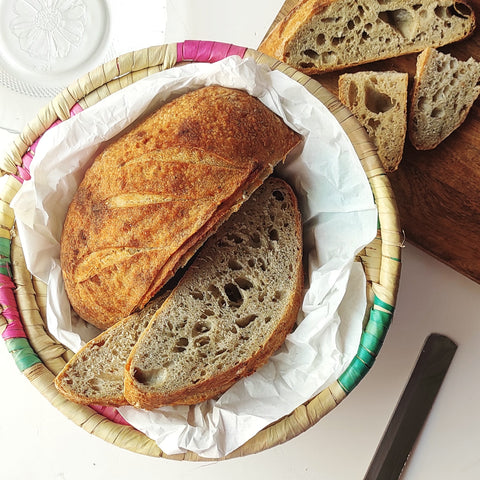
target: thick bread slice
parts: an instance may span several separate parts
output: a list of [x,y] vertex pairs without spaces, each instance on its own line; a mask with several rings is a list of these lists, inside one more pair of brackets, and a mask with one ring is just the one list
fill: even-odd
[[480,92],[480,63],[472,58],[465,61],[461,61],[449,54],[445,54],[429,47],[417,57],[417,66],[412,93],[408,125],[410,141],[417,150],[432,150],[463,123]]
[[126,361],[133,347],[155,313],[167,297],[167,292],[147,304],[143,310],[128,317],[118,322],[82,347],[65,366],[55,379],[55,385],[58,391],[68,399],[76,403],[91,405],[120,406],[128,404],[125,399],[123,392],[124,388],[124,372]]
[[355,0],[302,0],[283,20],[279,22],[260,46],[259,50],[299,69],[308,74],[313,74],[341,69],[346,67],[420,51],[429,46],[436,47],[460,40],[471,34],[475,27],[475,19],[473,9],[464,0],[428,0],[420,2],[416,0],[393,0],[387,1]]
[[140,408],[151,409],[168,404],[193,404],[213,397],[225,391],[239,379],[254,372],[279,348],[294,325],[302,299],[303,286],[301,220],[296,199],[290,187],[282,180],[271,177],[214,236],[209,239],[185,275],[150,323],[135,346],[127,362],[125,376],[125,396],[129,403]]
[[378,155],[386,172],[392,172],[396,170],[402,159],[407,127],[408,74],[391,71],[384,72],[368,71],[340,75],[338,83],[339,89],[339,97],[342,103],[347,106],[367,131],[378,151]]
[[188,93],[166,104],[151,116],[114,142],[97,157],[86,174],[69,208],[62,233],[60,257],[66,289],[71,305],[82,318],[103,329],[143,307],[177,270],[184,265],[206,239],[265,179],[301,138],[259,100],[240,90],[211,86]]

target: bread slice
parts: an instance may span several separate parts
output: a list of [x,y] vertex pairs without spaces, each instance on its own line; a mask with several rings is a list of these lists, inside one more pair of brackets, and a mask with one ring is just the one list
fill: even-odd
[[460,40],[471,34],[475,27],[475,17],[472,8],[463,0],[397,0],[381,1],[359,0],[301,0],[295,8],[281,21],[272,30],[259,47],[260,51],[287,63],[308,74],[316,74],[420,51],[429,46],[436,47]]
[[417,150],[432,150],[463,123],[480,92],[480,63],[472,58],[465,61],[461,61],[449,54],[445,54],[433,48],[427,48],[417,57],[417,65],[411,99],[408,127],[410,141]]
[[198,256],[167,300],[157,312],[133,349],[127,362],[125,374],[125,397],[130,404],[146,410],[169,404],[194,404],[213,397],[225,391],[239,379],[254,372],[281,346],[295,323],[303,294],[301,218],[294,193],[285,181],[271,177],[202,248]]
[[237,209],[301,140],[301,136],[290,128],[258,99],[243,91],[214,85],[190,92],[171,101],[109,145],[95,160],[86,174],[69,207],[62,234],[60,258],[66,292],[73,308],[82,318],[102,329],[106,329],[117,321],[142,308],[189,259],[222,222]]
[[143,310],[122,320],[90,341],[76,353],[55,378],[55,385],[58,391],[68,399],[76,403],[89,405],[120,406],[128,404],[124,396],[124,370],[127,359],[133,347],[155,313],[161,306],[168,294],[164,293],[147,304]]
[[378,155],[386,172],[392,172],[396,170],[402,159],[407,127],[408,74],[392,71],[377,72],[373,71],[363,71],[361,72],[344,74],[339,77],[338,85],[339,89],[339,97],[342,103],[347,106],[358,120],[360,124],[364,126],[372,141],[377,148]]

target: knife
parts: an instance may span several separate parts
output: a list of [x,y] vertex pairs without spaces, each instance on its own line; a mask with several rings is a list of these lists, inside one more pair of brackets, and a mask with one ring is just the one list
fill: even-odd
[[412,373],[396,407],[365,475],[364,480],[395,480],[399,478],[408,459],[414,443],[427,417],[457,349],[457,345],[450,339],[443,335],[434,333],[427,337]]

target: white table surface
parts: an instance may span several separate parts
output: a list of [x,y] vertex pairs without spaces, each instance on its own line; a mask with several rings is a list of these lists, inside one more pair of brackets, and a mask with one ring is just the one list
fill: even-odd
[[[467,480],[480,478],[480,390],[477,364],[480,341],[480,285],[469,280],[407,242],[402,257],[403,266],[396,311],[392,325],[376,362],[367,376],[340,405],[310,429],[287,443],[255,455],[233,460],[208,463],[189,463],[147,457],[120,449],[86,432],[61,414],[19,372],[6,348],[0,346],[0,413],[0,478],[7,480],[74,480],[114,478],[118,480],[166,478],[203,480],[272,479],[352,480],[362,478],[412,369],[425,339],[432,332],[446,334],[458,343],[459,348],[432,410],[415,446],[402,478],[406,480]],[[169,21],[166,40],[200,39],[226,41],[255,48],[282,4],[282,0],[244,1],[209,0],[201,2],[170,0],[169,5]],[[12,135],[0,129],[0,154],[7,148]],[[254,19],[246,12],[258,11]],[[209,5],[214,13],[206,14]]]

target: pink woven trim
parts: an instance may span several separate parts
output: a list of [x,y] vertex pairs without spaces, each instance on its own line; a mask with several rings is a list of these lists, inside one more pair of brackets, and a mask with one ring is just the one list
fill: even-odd
[[25,338],[26,336],[20,318],[13,290],[14,290],[15,286],[13,282],[9,276],[4,274],[0,274],[0,304],[2,308],[1,315],[9,322],[1,337],[5,340],[12,338]]
[[14,338],[25,338],[27,337],[22,324],[20,320],[16,320],[8,324],[6,328],[2,334],[2,339],[6,340]]
[[189,40],[177,44],[177,63],[184,61],[201,62],[207,62],[212,63],[233,55],[238,55],[243,58],[247,48],[221,42],[205,41],[198,41]]
[[96,405],[90,405],[90,407],[98,413],[102,415],[112,421],[118,424],[130,426],[130,425],[118,412],[115,408],[111,407],[102,406]]
[[[30,171],[30,167],[33,160],[38,143],[43,135],[43,134],[35,140],[29,148],[29,149],[22,158],[22,166],[17,167],[18,175],[12,175],[23,184],[23,181],[31,179]],[[84,110],[77,102],[70,110],[70,118]],[[48,130],[61,123],[61,120],[57,120],[46,130]]]
[[0,304],[2,307],[2,315],[8,320],[19,320],[19,315],[14,295],[13,290],[15,286],[11,279],[5,274],[0,274]]

